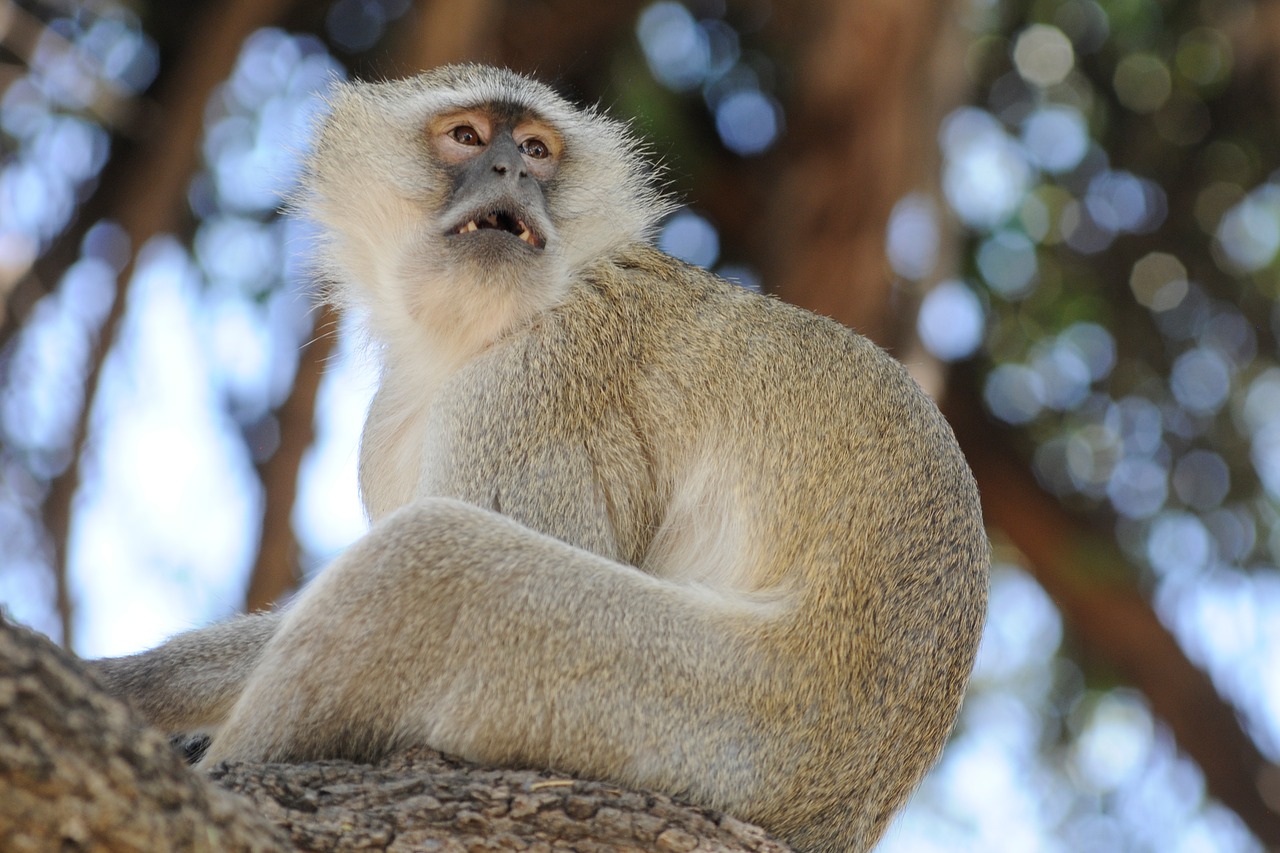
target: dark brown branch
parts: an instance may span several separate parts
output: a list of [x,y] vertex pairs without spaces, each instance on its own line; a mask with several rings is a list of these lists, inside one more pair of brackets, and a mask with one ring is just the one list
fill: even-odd
[[84,676],[80,663],[35,633],[12,625],[0,618],[0,849],[15,851],[64,850],[163,851],[276,851],[286,849],[282,834],[259,816],[248,802],[216,788],[184,765],[160,733],[145,726],[120,702],[107,696]]
[[544,849],[606,853],[638,850],[737,853],[787,853],[788,849],[758,828],[721,813],[680,804],[666,795],[623,790],[608,784],[571,779],[554,773],[479,768],[422,748],[395,754],[377,766],[331,761],[297,764],[236,764],[217,767],[209,776],[184,766],[165,739],[85,676],[82,665],[42,637],[0,619],[0,850],[211,851],[362,851]]
[[297,765],[223,765],[212,777],[228,789],[250,796],[267,820],[289,829],[293,845],[306,851],[445,849],[450,850],[561,849],[604,853],[630,851],[752,851],[756,853],[785,853],[789,849],[757,828],[724,814],[684,805],[663,794],[629,791],[604,783],[577,780],[546,771],[487,769],[450,759],[426,748],[397,753],[376,767],[336,761]]
[[259,548],[246,593],[246,610],[250,612],[268,609],[296,587],[300,579],[297,542],[290,522],[297,494],[299,469],[304,455],[314,439],[315,404],[324,366],[333,350],[337,335],[337,316],[330,307],[325,306],[319,311],[313,338],[301,351],[293,385],[288,397],[276,413],[279,428],[280,444],[271,457],[257,467],[264,491],[263,521]]

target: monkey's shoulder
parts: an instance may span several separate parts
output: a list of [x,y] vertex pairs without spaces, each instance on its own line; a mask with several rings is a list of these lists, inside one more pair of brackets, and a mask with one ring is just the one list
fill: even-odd
[[954,443],[937,408],[897,359],[862,335],[840,323],[768,295],[753,292],[646,245],[634,245],[583,274],[579,303],[565,319],[596,350],[590,364],[603,382],[639,372],[654,385],[665,384],[695,400],[705,397],[703,389],[712,387],[732,420],[747,410],[786,412],[788,425],[805,425],[814,418],[794,417],[797,412],[822,412],[817,420],[822,427],[882,431],[902,436],[929,432],[928,442]]
[[578,284],[577,304],[570,309],[578,321],[596,330],[616,327],[615,337],[624,340],[633,351],[646,345],[683,354],[687,363],[704,356],[726,369],[788,371],[845,383],[852,376],[875,377],[875,383],[915,387],[900,364],[875,344],[843,324],[768,295],[751,291],[645,244],[635,244],[584,272]]
[[643,312],[645,324],[658,329],[665,324],[685,324],[718,333],[731,333],[735,325],[750,326],[757,332],[779,329],[784,332],[801,326],[807,337],[817,333],[820,339],[845,340],[859,347],[867,342],[847,327],[766,294],[761,294],[730,282],[705,269],[671,256],[648,244],[634,244],[584,271],[581,282],[589,296],[600,300],[603,309],[621,312]]

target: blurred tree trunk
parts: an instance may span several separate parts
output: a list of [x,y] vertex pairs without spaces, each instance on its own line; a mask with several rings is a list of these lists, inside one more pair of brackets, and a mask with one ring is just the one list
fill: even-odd
[[965,6],[946,0],[826,0],[776,8],[787,44],[803,47],[795,59],[795,76],[787,108],[787,134],[771,156],[778,168],[758,244],[766,247],[763,265],[768,288],[790,302],[839,320],[893,351],[905,340],[900,318],[911,324],[914,311],[895,311],[894,278],[886,257],[884,234],[894,205],[911,191],[935,192],[938,170],[937,130],[944,115],[962,102],[968,88],[962,73],[964,42],[958,18]]
[[327,304],[318,310],[312,338],[302,347],[289,396],[275,412],[280,440],[275,452],[257,467],[264,495],[259,545],[245,595],[245,611],[252,612],[269,609],[297,587],[301,579],[298,544],[292,525],[293,508],[296,502],[301,461],[314,440],[315,408],[323,369],[334,349],[338,332],[336,312]]
[[158,126],[125,167],[126,179],[119,184],[121,195],[111,203],[107,215],[120,224],[129,239],[133,254],[117,278],[117,290],[112,306],[97,339],[86,380],[83,402],[70,444],[73,455],[69,467],[53,480],[43,508],[43,518],[53,555],[52,563],[57,587],[57,605],[62,627],[62,643],[69,647],[72,642],[72,605],[66,569],[67,548],[73,517],[73,503],[80,484],[81,463],[89,422],[105,357],[114,344],[127,306],[127,293],[140,249],[155,235],[173,230],[184,213],[187,185],[197,165],[205,106],[213,89],[229,76],[245,38],[253,31],[276,20],[295,0],[227,0],[206,5],[204,14],[192,24],[190,42],[178,55],[178,65],[161,87]]

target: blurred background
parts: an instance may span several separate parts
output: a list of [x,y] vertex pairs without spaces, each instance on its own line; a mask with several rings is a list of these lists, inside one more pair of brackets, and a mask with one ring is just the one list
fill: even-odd
[[850,324],[901,358],[949,415],[980,483],[994,551],[990,615],[970,695],[949,748],[879,851],[1256,851],[1280,847],[1280,117],[1280,1],[1264,0],[709,0],[694,2],[446,0],[0,0],[0,606],[84,656],[128,653],[237,611],[277,604],[365,529],[354,477],[359,433],[377,362],[312,296],[305,225],[280,215],[325,89],[336,79],[394,77],[453,60],[482,60],[536,73],[572,97],[632,121],[684,204],[658,238],[666,251]]

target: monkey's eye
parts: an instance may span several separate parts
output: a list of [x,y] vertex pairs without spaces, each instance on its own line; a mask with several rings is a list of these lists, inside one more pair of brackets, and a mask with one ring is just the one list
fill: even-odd
[[544,159],[550,156],[550,151],[547,145],[537,138],[530,138],[520,144],[519,149],[521,153],[534,159]]
[[484,143],[479,133],[472,127],[468,125],[460,125],[448,131],[448,135],[461,144],[469,146],[482,146]]

